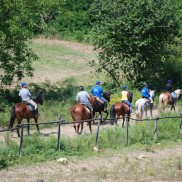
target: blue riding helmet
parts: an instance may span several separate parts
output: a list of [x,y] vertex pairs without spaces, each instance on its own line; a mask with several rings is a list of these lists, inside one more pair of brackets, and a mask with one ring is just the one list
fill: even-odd
[[21,82],[21,87],[23,87],[27,85],[27,82]]
[[96,85],[99,85],[100,83],[100,81],[96,81]]
[[122,88],[122,89],[126,89],[128,87],[124,85]]
[[172,83],[172,80],[168,80],[168,83]]

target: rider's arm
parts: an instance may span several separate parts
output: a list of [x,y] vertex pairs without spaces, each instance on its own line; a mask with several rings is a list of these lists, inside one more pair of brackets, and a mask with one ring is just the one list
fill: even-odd
[[90,91],[93,95],[93,86]]
[[79,101],[79,95],[77,93],[76,100]]

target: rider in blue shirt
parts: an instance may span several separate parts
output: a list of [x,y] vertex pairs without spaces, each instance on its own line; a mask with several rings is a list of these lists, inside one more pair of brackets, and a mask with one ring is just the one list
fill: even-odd
[[100,86],[100,81],[96,81],[96,85],[91,88],[91,92],[93,95],[94,96],[98,97],[104,104],[104,110],[108,109],[106,108],[107,106],[107,100],[103,97],[102,96],[104,92],[102,88]]
[[150,96],[149,92],[148,85],[147,83],[144,83],[143,86],[141,93],[142,94],[142,98],[146,98],[146,99],[150,100]]

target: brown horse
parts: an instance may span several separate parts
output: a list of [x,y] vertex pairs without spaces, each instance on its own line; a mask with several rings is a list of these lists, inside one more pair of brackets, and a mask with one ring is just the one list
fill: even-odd
[[[90,98],[90,102],[93,108],[93,117],[94,117],[96,112],[99,112],[101,120],[101,124],[103,122],[102,117],[102,112],[106,113],[106,118],[105,116],[104,120],[107,119],[108,115],[109,114],[107,110],[104,110],[104,104],[103,104],[99,101],[98,101],[97,97],[94,97],[94,96]],[[108,101],[106,102],[110,102],[110,98],[111,92],[109,91],[105,91],[107,92],[104,92],[103,97]]]
[[[23,119],[27,119],[28,125],[29,123],[29,121],[32,117],[35,121],[35,123],[39,123],[38,122],[38,118],[36,117],[35,116],[34,112],[30,110],[29,106],[24,103],[18,103],[13,106],[12,107],[11,112],[11,116],[10,120],[9,129],[12,129],[13,128],[13,124],[14,124],[16,118],[18,121],[18,125],[21,124],[21,123]],[[34,101],[38,104],[42,105],[43,104],[42,93],[43,92],[40,92]],[[28,132],[28,135],[30,135],[30,128],[29,124],[27,128]],[[17,131],[18,137],[20,137],[19,130],[17,127]],[[38,124],[36,126],[37,128],[37,130],[40,134],[39,130],[39,128]]]
[[[88,108],[81,104],[77,104],[73,106],[70,109],[70,113],[73,120],[74,123],[75,121],[74,127],[76,134],[81,134],[83,129],[83,124],[85,123],[79,121],[81,121],[91,119],[91,117],[90,112]],[[88,125],[89,125],[90,132],[92,132],[91,125],[91,121],[88,121]],[[81,129],[79,133],[80,126],[81,124]]]
[[[172,100],[171,96],[169,92],[162,92],[159,97],[159,111],[162,111],[162,107],[163,109],[164,110],[167,105],[171,105],[171,112],[173,108],[175,111],[175,103],[173,99]],[[175,92],[177,97],[176,99],[180,98],[181,94],[182,96],[182,90],[180,89],[178,89],[173,92]]]
[[[123,126],[124,128],[125,116],[126,114],[128,118],[128,122],[129,124],[130,110],[129,106],[121,102],[119,102],[115,103],[115,104],[111,106],[110,111],[111,124],[113,125],[115,123],[117,124],[118,117],[119,119],[121,115],[123,118],[122,128]],[[117,119],[116,117],[117,114]]]

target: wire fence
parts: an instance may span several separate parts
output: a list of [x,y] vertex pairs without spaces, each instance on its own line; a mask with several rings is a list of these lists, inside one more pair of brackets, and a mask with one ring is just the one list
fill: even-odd
[[[96,133],[95,142],[95,146],[98,147],[99,135],[100,127],[101,123],[101,119],[96,118],[85,120],[80,121],[76,122],[70,122],[63,119],[62,120],[60,114],[58,114],[58,120],[56,121],[45,122],[39,123],[35,123],[23,124],[17,125],[17,127],[10,129],[1,129],[0,132],[4,132],[11,131],[11,132],[14,130],[21,129],[20,139],[19,150],[19,156],[23,155],[22,154],[22,150],[24,133],[24,128],[27,128],[28,126],[35,125],[50,125],[57,124],[58,129],[57,136],[57,147],[59,152],[61,149],[61,125],[68,125],[78,123],[83,123],[91,121],[98,121]],[[179,131],[180,129],[180,137],[182,137],[182,113],[178,116],[173,116],[161,117],[157,117],[154,119],[148,119],[140,120],[141,121],[146,121],[153,120],[154,122],[154,140],[158,139],[157,138],[158,124],[159,120],[161,120],[171,118],[179,118],[180,120]],[[133,120],[136,121],[137,124],[139,120],[137,120],[137,119],[126,116],[125,118],[126,120],[126,145],[130,144],[129,143],[129,120]],[[110,121],[114,119],[106,119],[106,121]],[[116,118],[113,120],[117,120],[122,118]]]

